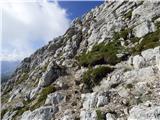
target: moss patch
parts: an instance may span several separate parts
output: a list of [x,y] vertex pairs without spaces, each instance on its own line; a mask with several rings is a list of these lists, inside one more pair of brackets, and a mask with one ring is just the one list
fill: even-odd
[[97,110],[96,109],[97,119],[98,120],[105,120],[105,115],[101,112],[103,111]]
[[109,73],[113,71],[113,68],[101,66],[102,67],[94,68],[96,69],[91,68],[86,72],[84,73],[83,78],[83,82],[86,86],[87,91],[88,90],[91,90],[92,88],[93,87],[99,84],[103,77],[104,77]]

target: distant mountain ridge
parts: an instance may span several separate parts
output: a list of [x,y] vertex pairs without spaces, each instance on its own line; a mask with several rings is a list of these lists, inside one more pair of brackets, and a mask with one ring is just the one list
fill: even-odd
[[1,82],[4,82],[9,79],[9,78],[14,72],[20,63],[20,61],[1,61]]

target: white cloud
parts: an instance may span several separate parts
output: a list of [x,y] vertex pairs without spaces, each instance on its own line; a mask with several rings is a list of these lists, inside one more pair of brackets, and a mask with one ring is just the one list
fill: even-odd
[[57,2],[49,2],[40,0],[35,2],[28,2],[20,0],[17,2],[9,0],[1,4],[2,12],[2,46],[1,55],[0,53],[1,60],[18,60],[30,55],[30,54],[38,48],[45,44],[49,41],[53,39],[53,38],[63,34],[65,32],[69,25],[70,21],[67,17],[67,14],[65,10],[59,6]]

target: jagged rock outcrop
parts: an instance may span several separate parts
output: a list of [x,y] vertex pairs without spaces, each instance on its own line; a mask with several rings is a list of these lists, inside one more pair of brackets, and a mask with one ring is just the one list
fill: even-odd
[[133,107],[130,111],[130,115],[128,119],[129,120],[159,120],[160,118],[159,114],[160,112],[160,107],[159,109],[160,106],[142,106],[141,105]]
[[45,103],[46,104],[56,105],[57,104],[61,102],[64,98],[62,94],[57,92],[53,93],[52,93],[48,95],[46,100]]
[[46,119],[44,120],[49,120],[53,118],[54,118],[54,114],[58,111],[58,108],[53,106],[49,106],[47,107],[43,107],[35,110],[31,112],[32,111],[27,111],[23,113],[21,120],[41,120]]
[[39,49],[29,57],[23,60],[9,81],[2,86],[2,100],[1,114],[2,120],[75,120],[150,120],[148,119],[156,120],[160,119],[159,113],[160,111],[160,98],[159,94],[160,90],[160,36],[160,2],[156,1],[107,1],[89,12],[80,19],[78,18],[73,21],[70,27],[65,34],[52,40],[45,46]]

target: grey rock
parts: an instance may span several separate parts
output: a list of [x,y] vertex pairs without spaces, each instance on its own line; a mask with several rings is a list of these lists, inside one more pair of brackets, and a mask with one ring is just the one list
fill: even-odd
[[19,101],[13,106],[13,109],[17,109],[16,110],[21,108],[25,106],[24,105],[23,102]]
[[46,71],[43,75],[38,84],[38,87],[44,87],[49,85],[53,82],[60,76],[62,71],[61,70],[61,69],[58,65],[53,62],[51,62],[48,66]]
[[12,120],[13,116],[15,115],[17,111],[11,112],[9,111],[5,113],[2,119],[3,120]]
[[96,111],[92,110],[87,110],[89,111],[83,110],[81,110],[80,115],[80,120],[97,120],[97,115]]
[[129,94],[128,90],[126,88],[122,87],[118,89],[118,94],[122,97],[127,97]]
[[133,30],[136,37],[142,37],[151,32],[154,32],[156,29],[154,23],[147,21],[145,22],[144,22],[135,27]]
[[[105,3],[93,9],[81,18],[74,20],[72,24],[65,34],[52,40],[48,44],[38,50],[29,57],[23,60],[20,66],[15,72],[11,79],[5,85],[2,97],[2,108],[5,109],[10,110],[10,108],[17,109],[22,107],[23,101],[31,100],[29,105],[34,105],[41,89],[52,84],[56,87],[56,93],[49,93],[45,102],[45,107],[41,107],[35,110],[25,112],[22,116],[22,120],[49,120],[53,119],[60,120],[58,119],[71,120],[79,117],[83,120],[97,120],[96,110],[98,109],[107,113],[106,119],[114,119],[115,116],[117,120],[126,120],[131,106],[134,108],[135,104],[139,104],[139,99],[144,102],[144,101],[148,100],[157,104],[159,103],[159,90],[160,86],[159,82],[160,76],[160,47],[152,48],[144,51],[139,55],[129,57],[129,55],[125,56],[129,48],[129,51],[144,40],[144,36],[158,29],[156,25],[159,21],[160,13],[160,2],[156,1],[122,1],[105,1]],[[79,63],[77,59],[81,54],[90,51],[94,45],[101,43],[107,44],[114,40],[115,35],[118,35],[117,43],[125,48],[117,51],[116,55],[126,59],[115,65],[102,65],[105,66],[113,67],[114,71],[104,77],[100,83],[94,87],[92,93],[82,93],[85,83],[82,81],[84,72],[86,72],[90,67],[80,67]],[[156,115],[158,112],[153,115],[151,110],[153,107],[149,104],[137,113],[133,110],[130,111],[130,118],[136,118],[133,113],[136,115],[141,114],[146,115],[149,117]],[[28,76],[24,80],[17,84],[18,79],[26,72]],[[124,39],[121,30],[125,30],[124,34],[129,30],[127,34],[127,39]],[[138,41],[132,41],[132,37],[140,37]],[[110,110],[116,111],[117,115],[109,114]],[[12,112],[6,114],[6,118],[12,116]],[[73,112],[65,112],[68,108]],[[20,87],[22,89],[17,92]],[[17,116],[18,120],[21,116]],[[114,33],[120,33],[119,35]]]
[[141,52],[142,55],[146,62],[150,65],[155,64],[156,60],[156,56],[159,56],[160,54],[160,47],[157,47],[153,49],[149,49]]
[[31,99],[35,97],[35,95],[37,95],[41,89],[40,87],[37,87],[33,89],[29,94],[29,99]]
[[69,109],[67,109],[64,113],[64,115],[62,119],[63,120],[75,120],[75,116],[74,118],[72,111]]
[[137,55],[133,57],[133,65],[135,69],[139,69],[145,66],[145,61],[143,57],[139,55]]
[[98,93],[99,94],[95,93],[88,93],[86,94],[82,94],[81,96],[83,103],[83,108],[85,109],[89,109],[97,107],[103,106],[107,104],[108,104],[109,101],[108,100],[107,96],[106,96],[104,92],[104,94]]
[[58,107],[52,106],[45,106],[47,107],[43,107],[33,110],[35,111],[30,112],[32,111],[27,111],[22,114],[21,120],[51,120],[51,118],[54,118],[54,115],[57,111],[58,113]]
[[21,91],[22,88],[18,88],[13,91],[12,92],[12,93],[9,99],[8,98],[8,102],[10,102],[17,96],[18,96]]
[[135,82],[138,81],[151,81],[155,79],[155,73],[152,67],[150,66],[148,67],[146,67],[141,69],[129,71],[125,72],[123,78],[122,77],[123,80],[128,82],[129,83],[133,83],[134,80]]
[[156,64],[160,72],[160,55],[157,55],[156,58]]
[[98,97],[97,107],[100,107],[105,105],[109,102],[106,96],[101,95],[99,96]]
[[49,105],[47,104],[55,105],[60,103],[64,98],[65,97],[61,94],[63,93],[57,92],[53,92],[55,93],[52,93],[48,95],[46,100],[45,103],[45,104]]
[[129,113],[130,113],[129,118],[128,116],[128,120],[159,120],[160,118],[160,114],[159,116],[160,112],[160,106],[157,106],[147,107],[139,105],[140,106],[136,106],[131,109]]
[[88,109],[96,107],[97,102],[98,100],[97,101],[96,93],[86,93],[88,94],[83,94],[82,93],[81,98],[83,102],[83,108]]
[[106,116],[106,120],[116,120],[115,115],[111,114],[112,113],[107,113]]

